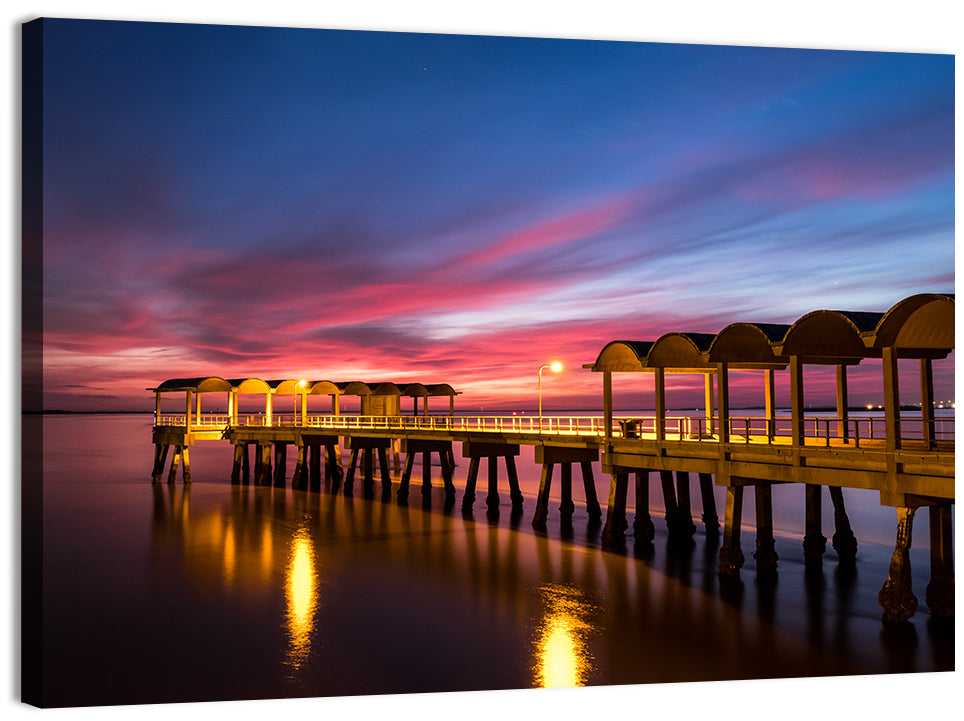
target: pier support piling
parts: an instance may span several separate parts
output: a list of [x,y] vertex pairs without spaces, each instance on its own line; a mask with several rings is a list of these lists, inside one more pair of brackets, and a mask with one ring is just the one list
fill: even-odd
[[825,552],[827,539],[822,535],[822,513],[821,486],[813,484],[805,484],[805,534],[803,544],[805,565],[816,565],[822,563],[822,557]]
[[692,514],[689,473],[685,471],[676,471],[676,478],[677,518],[676,522],[677,528],[677,533],[680,538],[691,537],[695,534],[696,527],[692,520]]
[[307,472],[306,458],[310,457],[310,448],[302,444],[297,444],[297,455],[295,469],[291,481],[291,488],[294,490],[307,490],[309,483],[309,475]]
[[723,542],[719,553],[718,574],[722,576],[737,576],[745,560],[740,545],[740,540],[742,517],[743,486],[728,486],[727,491],[724,523]]
[[342,460],[337,443],[337,437],[335,437],[335,442],[330,444],[325,444],[326,452],[325,472],[326,476],[326,483],[329,479],[335,487],[344,479],[344,469]]
[[572,463],[579,463],[582,473],[587,513],[592,521],[598,521],[602,514],[596,494],[591,464],[598,459],[598,449],[542,445],[534,447],[535,461],[543,466],[535,512],[532,521],[532,526],[536,528],[544,528],[547,522],[549,499],[553,470],[556,465],[561,466],[561,497],[560,512],[564,522],[570,522],[575,510],[572,493]]
[[912,538],[913,520],[916,508],[912,507],[897,507],[898,523],[896,542],[889,569],[888,578],[878,595],[878,603],[883,609],[883,620],[889,622],[902,622],[913,616],[918,606],[918,598],[913,594],[909,553]]
[[642,544],[651,543],[655,537],[655,528],[649,512],[649,471],[641,470],[636,470],[634,474],[635,484],[635,516],[633,524],[634,540],[635,544]]
[[486,501],[489,516],[495,516],[499,514],[498,478],[497,463],[499,458],[505,459],[508,480],[513,511],[518,511],[522,509],[523,500],[514,458],[520,454],[520,444],[510,444],[486,442],[464,441],[463,446],[463,457],[469,458],[470,462],[462,508],[463,513],[470,513],[474,504],[479,462],[483,458],[488,459],[488,491]]
[[857,540],[853,531],[845,508],[843,492],[842,488],[831,486],[829,491],[834,510],[834,517],[835,531],[832,538],[832,545],[838,556],[838,560],[843,563],[855,563],[858,545]]
[[757,524],[756,550],[753,555],[757,563],[757,572],[769,572],[776,571],[778,566],[778,555],[775,550],[775,542],[773,530],[772,509],[772,485],[767,483],[759,483],[754,486],[755,496],[755,508]]
[[271,455],[272,443],[258,443],[257,445],[255,474],[256,478],[256,485],[263,486],[267,486],[271,485]]
[[154,461],[152,472],[152,482],[157,483],[161,481],[166,463],[167,456],[170,448],[170,444],[162,443],[155,444]]
[[168,476],[168,483],[175,483],[177,472],[181,459],[181,452],[182,446],[175,446],[175,447]]
[[316,443],[311,445],[302,447],[307,449],[307,460],[308,484],[311,489],[316,491],[320,491],[321,485],[321,446]]
[[367,495],[372,494],[374,490],[374,468],[376,451],[381,475],[382,498],[387,500],[391,491],[391,479],[388,463],[388,451],[391,445],[391,439],[379,437],[351,436],[350,441],[351,454],[349,468],[345,476],[344,493],[349,496],[352,491],[354,476],[358,463],[360,450],[361,454],[363,481],[363,492]]
[[624,542],[624,534],[628,527],[626,516],[626,508],[628,485],[628,472],[621,469],[614,469],[611,480],[606,520],[601,536],[601,542],[604,547],[616,548]]
[[414,464],[419,453],[422,457],[422,486],[421,491],[424,504],[429,504],[431,496],[431,459],[434,452],[439,458],[445,491],[447,500],[454,500],[455,490],[450,459],[452,455],[452,441],[439,441],[415,439],[402,439],[402,449],[406,455],[405,464],[397,494],[398,501],[403,503],[407,501]]
[[286,487],[286,471],[287,443],[274,443],[274,448],[275,464],[273,477],[274,487]]
[[231,475],[231,483],[234,485],[239,485],[241,481],[241,477],[242,459],[246,449],[246,444],[240,443],[235,443],[234,445],[232,470]]
[[713,486],[712,475],[708,473],[699,473],[699,480],[701,495],[702,509],[703,507],[702,519],[707,535],[719,536],[719,520]]
[[930,579],[925,591],[925,601],[932,614],[947,617],[955,615],[955,604],[953,558],[953,542],[951,524],[951,508],[949,504],[938,504],[929,507],[930,565]]

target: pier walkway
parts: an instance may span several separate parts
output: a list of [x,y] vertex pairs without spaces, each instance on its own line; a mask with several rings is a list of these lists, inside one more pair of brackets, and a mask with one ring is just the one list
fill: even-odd
[[[174,450],[167,479],[173,482],[180,466],[184,482],[190,481],[189,448],[197,441],[220,440],[234,444],[233,483],[250,482],[250,451],[254,449],[254,483],[286,485],[287,447],[296,449],[292,487],[321,490],[321,479],[350,493],[356,471],[362,472],[366,493],[372,493],[378,464],[383,499],[391,498],[390,456],[398,473],[401,453],[407,455],[396,498],[407,500],[415,459],[422,454],[422,499],[430,497],[432,454],[439,456],[447,500],[454,502],[454,443],[469,462],[461,510],[472,512],[481,460],[488,460],[488,512],[498,513],[498,466],[504,464],[514,511],[523,505],[515,465],[520,445],[533,445],[542,476],[532,524],[545,526],[554,467],[560,466],[563,519],[573,514],[572,463],[580,464],[586,508],[592,522],[602,517],[593,479],[593,462],[611,477],[602,544],[618,547],[629,527],[626,507],[630,475],[635,477],[634,542],[647,543],[655,537],[648,499],[650,472],[659,473],[669,535],[686,537],[694,532],[689,474],[697,475],[706,533],[720,533],[713,484],[727,489],[718,573],[735,576],[744,562],[740,539],[744,488],[753,488],[756,506],[756,571],[776,570],[772,520],[772,485],[796,483],[806,488],[805,562],[819,563],[827,541],[821,530],[822,487],[826,487],[834,507],[835,529],[833,544],[842,563],[853,562],[858,546],[844,506],[844,489],[868,489],[880,493],[881,504],[897,509],[897,537],[888,580],[879,594],[885,621],[902,621],[913,615],[918,602],[910,585],[909,552],[913,519],[917,508],[927,507],[930,525],[931,579],[925,598],[932,614],[953,615],[954,598],[951,507],[954,501],[954,419],[938,418],[934,413],[932,360],[946,357],[954,348],[953,295],[922,294],[905,299],[885,313],[814,311],[790,325],[736,323],[716,334],[669,333],[654,341],[612,341],[586,369],[603,377],[603,413],[597,417],[455,415],[452,385],[208,378],[171,379],[151,389],[156,395],[153,481],[162,480],[170,449]],[[869,358],[881,359],[884,406],[881,416],[852,415],[847,402],[847,368]],[[617,417],[613,411],[612,373],[641,372],[652,379],[655,413],[642,417]],[[835,365],[837,410],[830,416],[804,413],[803,364]],[[706,404],[702,416],[676,415],[667,411],[665,373],[695,373],[704,377]],[[729,413],[729,370],[761,370],[766,406],[763,416],[740,416]],[[901,411],[897,361],[909,359],[919,367],[922,404],[915,414]],[[792,406],[789,415],[779,415],[774,405],[774,373],[789,370]],[[227,394],[227,414],[202,413],[201,396],[212,393]],[[264,412],[239,413],[239,394],[265,394]],[[161,413],[161,397],[172,392],[186,394],[182,414]],[[331,413],[308,413],[308,396],[330,395]],[[339,399],[346,394],[360,396],[360,415],[341,414]],[[286,395],[292,398],[291,414],[275,413],[274,400]],[[448,412],[428,412],[430,398],[448,398]],[[413,415],[402,415],[401,398],[413,398]],[[340,448],[350,451],[349,468],[343,469]]]

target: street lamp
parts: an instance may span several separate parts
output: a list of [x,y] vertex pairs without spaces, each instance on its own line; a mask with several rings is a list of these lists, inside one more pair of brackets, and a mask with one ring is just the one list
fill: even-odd
[[[304,425],[305,397],[305,389],[307,385],[307,381],[303,379],[298,381],[297,386],[300,392],[302,401],[302,425]],[[298,425],[297,408],[297,404],[296,406],[298,395],[293,398],[293,425]]]
[[556,373],[562,371],[563,367],[560,361],[553,361],[552,363],[540,366],[538,370],[538,396],[540,432],[542,428],[542,404],[541,381],[541,375],[543,370],[547,368]]

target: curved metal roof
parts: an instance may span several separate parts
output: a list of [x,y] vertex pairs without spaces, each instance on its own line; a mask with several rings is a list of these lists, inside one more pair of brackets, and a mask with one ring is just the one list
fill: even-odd
[[248,378],[244,379],[234,379],[229,381],[234,391],[241,393],[267,393],[271,392],[271,387],[266,381],[256,378]]
[[732,368],[761,369],[783,369],[789,364],[789,358],[774,353],[772,344],[782,340],[791,327],[790,325],[737,322],[727,326],[715,336],[706,355],[709,363],[727,362]]
[[266,382],[271,386],[275,394],[299,394],[307,391],[311,384],[305,379],[284,379],[282,380],[271,380]]
[[903,299],[888,310],[873,330],[862,334],[864,344],[874,348],[897,347],[898,357],[945,357],[955,345],[955,296],[951,294],[922,293]]
[[368,384],[358,381],[352,381],[354,382],[338,383],[337,385],[341,390],[342,394],[358,396],[370,395],[372,391]]
[[627,341],[623,340],[609,342],[600,352],[594,364],[584,366],[594,371],[631,372],[640,372],[645,370],[645,360],[654,343],[646,341]]
[[359,396],[378,395],[435,396],[454,396],[459,394],[451,385],[444,383],[426,385],[421,383],[396,384],[391,382],[369,383],[359,381],[345,382],[335,382],[327,380],[284,379],[266,380],[258,378],[231,379],[227,380],[219,377],[170,379],[146,390],[157,392],[221,392],[289,394],[330,395],[354,395]]
[[339,385],[331,381],[325,380],[317,380],[309,383],[309,395],[341,395],[345,392]]
[[426,385],[418,382],[405,384],[400,386],[402,395],[409,397],[449,396],[454,396],[459,394],[451,385],[443,383]]
[[645,361],[645,365],[650,368],[660,368],[672,372],[690,372],[701,373],[711,371],[715,371],[715,367],[706,361],[705,356],[712,342],[716,336],[712,334],[700,333],[671,332],[660,336],[651,347]]
[[706,373],[712,370],[717,363],[726,362],[731,368],[785,368],[791,355],[800,357],[804,363],[853,365],[865,358],[880,358],[884,347],[896,347],[899,358],[945,358],[954,348],[954,294],[922,293],[903,299],[885,313],[833,310],[818,310],[805,314],[790,325],[763,323],[733,323],[716,334],[674,332],[665,334],[655,341],[613,341],[604,346],[594,363],[582,366],[593,371],[636,372],[661,368],[670,372]]
[[774,352],[780,355],[799,356],[809,363],[855,363],[864,358],[880,357],[880,351],[867,348],[860,334],[875,327],[884,315],[875,313],[853,313],[831,310],[818,310],[809,313],[796,320],[781,341],[773,344]]
[[204,378],[191,378],[173,379],[167,380],[161,383],[155,388],[146,389],[157,392],[190,391],[199,392],[226,392],[231,390],[231,382],[219,377],[206,377]]

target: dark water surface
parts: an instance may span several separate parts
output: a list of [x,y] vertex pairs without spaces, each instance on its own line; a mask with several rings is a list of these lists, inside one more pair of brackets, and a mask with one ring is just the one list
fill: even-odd
[[[559,527],[558,501],[552,502],[548,532],[538,535],[530,526],[539,472],[526,448],[518,464],[526,501],[522,518],[513,518],[506,491],[499,519],[488,521],[481,491],[471,518],[459,511],[467,463],[457,456],[455,508],[447,512],[438,477],[431,509],[423,509],[417,477],[408,506],[363,497],[357,479],[353,496],[229,484],[232,451],[227,443],[201,442],[191,449],[193,484],[151,484],[151,416],[44,417],[44,663],[46,704],[53,706],[96,705],[523,688],[942,671],[954,669],[954,623],[930,617],[923,596],[928,577],[926,514],[918,520],[912,554],[915,592],[922,604],[912,621],[892,628],[881,623],[877,594],[886,579],[896,520],[893,510],[879,507],[876,496],[847,498],[860,547],[856,572],[845,573],[829,544],[821,573],[805,575],[799,537],[803,519],[802,493],[791,487],[774,491],[780,572],[770,580],[754,572],[752,526],[742,536],[747,563],[739,580],[724,584],[716,573],[717,545],[699,523],[694,542],[679,549],[668,545],[660,510],[653,508],[658,536],[649,550],[603,551],[582,506],[581,481],[573,482],[577,509],[571,531]],[[597,492],[604,506],[609,483],[595,465]],[[752,525],[752,497],[745,514]]]

